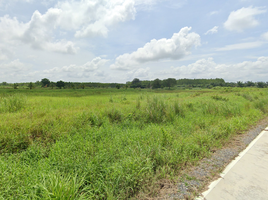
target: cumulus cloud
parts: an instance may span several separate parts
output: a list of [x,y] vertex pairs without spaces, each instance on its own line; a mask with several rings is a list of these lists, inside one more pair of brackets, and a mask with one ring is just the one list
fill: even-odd
[[14,80],[19,81],[21,81],[24,73],[29,73],[30,67],[30,66],[23,63],[18,59],[15,60],[11,61],[6,61],[6,60],[0,63],[0,79],[7,82],[13,82]]
[[214,26],[214,27],[206,32],[205,35],[212,34],[214,34],[218,32],[218,28],[220,28],[218,26]]
[[[72,76],[76,74],[78,76],[83,76],[87,74],[85,73],[92,72],[93,72],[97,70],[101,67],[105,65],[108,61],[108,60],[100,58],[101,57],[97,57],[92,60],[82,65],[72,65],[61,67],[62,68],[57,67],[47,70],[42,71],[46,74],[62,73],[66,73]],[[101,74],[101,71],[99,71],[95,72],[99,75]]]
[[12,44],[16,44],[19,42],[23,43],[28,44],[35,49],[40,49],[57,52],[71,54],[75,54],[78,49],[73,42],[64,40],[54,41],[53,38],[53,26],[51,27],[55,20],[59,14],[59,10],[54,10],[52,15],[42,15],[37,11],[35,11],[31,19],[28,23],[23,23],[18,21],[17,18],[11,18],[7,15],[0,18],[0,28],[1,30],[0,35],[2,42],[7,42]]
[[201,59],[191,64],[178,67],[173,67],[168,71],[163,71],[162,73],[175,75],[179,78],[223,78],[228,81],[235,81],[239,80],[248,81],[248,80],[259,81],[265,80],[268,75],[267,67],[268,63],[268,57],[260,57],[255,61],[245,61],[240,63],[232,64],[218,64],[211,58],[205,59]]
[[3,70],[12,70],[21,71],[26,69],[27,68],[25,64],[23,63],[18,59],[7,63],[1,63],[0,65],[0,69]]
[[170,59],[177,60],[182,58],[190,54],[191,54],[191,50],[193,46],[197,46],[200,45],[200,36],[194,32],[190,33],[191,28],[187,27],[181,29],[178,33],[174,33],[170,39],[163,38],[159,40],[154,39],[147,43],[141,48],[134,52],[130,54],[124,54],[117,57],[115,63],[111,65],[111,69],[125,70],[129,70],[136,67],[141,64],[152,61],[157,61],[163,59]]
[[58,22],[60,27],[67,30],[70,29],[76,30],[75,37],[86,37],[103,36],[107,36],[110,27],[120,22],[131,20],[135,18],[136,11],[134,6],[136,1],[132,0],[118,0],[114,1],[104,0],[101,1],[97,0],[90,1],[71,1],[59,2],[55,7],[62,11]]
[[76,37],[82,37],[107,36],[110,27],[118,23],[133,19],[135,18],[135,0],[117,0],[113,1],[105,0],[92,0],[90,1],[65,1],[59,2],[52,8],[48,9],[46,13],[42,15],[39,11],[35,11],[32,16],[30,21],[26,23],[20,21],[16,18],[11,18],[7,15],[3,17],[0,17],[0,36],[2,40],[16,43],[18,41],[31,45],[33,48],[64,53],[72,54],[76,53],[78,49],[73,42],[64,40],[65,39],[59,40],[55,39],[55,31],[59,29],[70,31],[74,31]]
[[255,18],[256,15],[262,14],[266,12],[266,11],[264,8],[256,7],[255,8],[251,6],[246,8],[244,7],[238,10],[234,11],[231,12],[227,20],[224,24],[224,27],[228,30],[232,31],[236,31],[240,32],[244,30],[245,29],[252,28],[258,25],[259,25],[259,23]]

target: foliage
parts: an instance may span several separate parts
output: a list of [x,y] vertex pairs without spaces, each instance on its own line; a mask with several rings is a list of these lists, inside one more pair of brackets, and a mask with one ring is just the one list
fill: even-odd
[[170,90],[170,86],[171,87],[175,86],[177,82],[176,79],[172,78],[167,78],[169,79],[164,79],[163,81],[163,85],[164,87],[168,87]]
[[121,85],[120,87],[120,84],[117,84],[116,87],[118,89],[120,89]]
[[42,86],[43,87],[49,87],[50,83],[50,80],[46,78],[44,78],[41,80]]
[[18,84],[16,83],[14,83],[13,86],[14,89],[18,89]]
[[134,78],[132,82],[131,81],[131,86],[129,87],[133,88],[136,88],[141,87],[141,82],[138,78]]
[[87,88],[83,90],[54,90],[41,88],[33,90],[0,89],[0,199],[123,199],[138,198],[137,193],[150,193],[153,187],[161,179],[169,179],[180,173],[180,169],[191,165],[210,154],[213,149],[218,148],[236,134],[240,133],[268,114],[268,88],[224,88],[218,87],[214,89],[170,90],[140,90],[134,89],[122,90],[97,88],[93,89]]
[[33,89],[34,87],[34,85],[31,81],[28,86],[30,88],[28,89]]
[[54,87],[56,87],[56,83],[52,82],[50,82],[50,86],[52,90]]
[[56,86],[61,89],[65,86],[65,83],[61,80],[59,81],[57,81]]
[[26,97],[22,95],[18,94],[13,95],[4,97],[0,97],[0,113],[5,112],[16,112],[22,110],[26,105]]
[[237,84],[238,87],[244,87],[244,83],[240,81],[238,81]]
[[266,87],[266,84],[263,82],[257,82],[257,86],[258,88],[262,88]]
[[154,80],[152,84],[152,88],[154,89],[161,88],[162,82],[161,80],[157,78],[157,79]]

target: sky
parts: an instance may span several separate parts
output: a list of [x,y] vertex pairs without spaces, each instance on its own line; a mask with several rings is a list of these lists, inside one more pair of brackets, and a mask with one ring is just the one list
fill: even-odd
[[34,82],[46,78],[52,81],[83,82],[124,83],[133,79],[148,80],[172,78],[222,78],[227,82],[248,81],[268,81],[268,0],[227,0],[223,1],[201,0],[61,0],[0,0],[0,82]]

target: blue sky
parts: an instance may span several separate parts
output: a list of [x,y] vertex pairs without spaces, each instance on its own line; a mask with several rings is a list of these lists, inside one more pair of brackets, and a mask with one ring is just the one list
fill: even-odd
[[43,78],[48,78],[53,81],[100,82],[119,82],[123,83],[138,78],[142,80],[149,80],[171,78],[223,78],[227,81],[268,81],[268,4],[267,0],[230,0],[222,1],[200,0],[91,0],[66,0],[62,1],[50,0],[0,0],[0,82],[34,82]]

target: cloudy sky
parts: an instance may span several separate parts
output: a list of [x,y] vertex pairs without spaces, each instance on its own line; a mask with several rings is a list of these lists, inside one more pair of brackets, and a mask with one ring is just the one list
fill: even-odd
[[6,81],[10,83],[35,81],[47,78],[53,81],[102,82],[118,82],[122,83],[138,78],[142,80],[147,80],[171,78],[223,78],[227,81],[268,81],[268,0],[227,0],[223,1],[201,0],[0,0],[0,82]]

